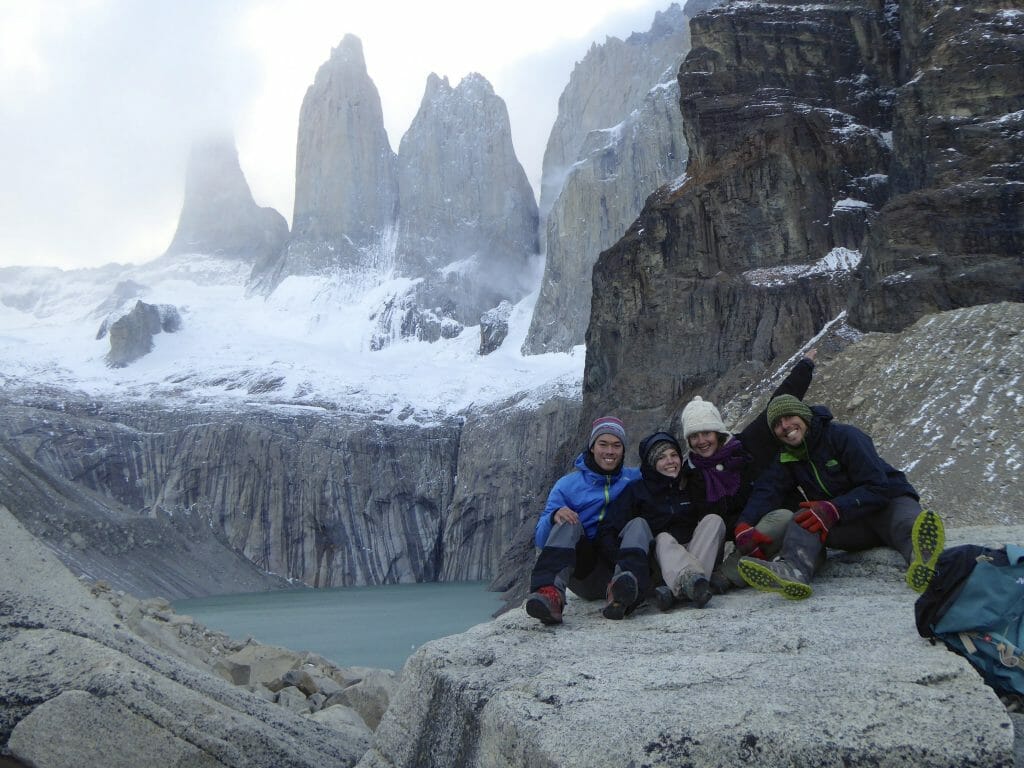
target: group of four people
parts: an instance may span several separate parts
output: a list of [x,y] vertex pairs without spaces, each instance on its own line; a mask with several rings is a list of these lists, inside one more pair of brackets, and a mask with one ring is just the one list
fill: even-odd
[[908,565],[906,583],[918,592],[925,590],[945,541],[941,520],[933,511],[922,509],[918,494],[904,475],[879,457],[869,436],[851,425],[835,423],[826,406],[807,406],[802,399],[810,385],[816,353],[812,348],[773,394],[768,407],[737,435],[728,431],[715,405],[696,396],[681,412],[682,443],[663,430],[644,438],[639,445],[640,469],[625,467],[626,431],[621,421],[611,415],[594,420],[587,449],[577,457],[574,470],[556,481],[535,529],[535,544],[541,549],[532,573],[526,613],[546,624],[561,624],[567,588],[586,600],[606,599],[603,616],[620,620],[651,596],[663,611],[682,601],[703,608],[713,595],[747,585],[794,600],[810,597],[812,577],[824,562],[827,548],[858,551],[884,545],[899,551]]

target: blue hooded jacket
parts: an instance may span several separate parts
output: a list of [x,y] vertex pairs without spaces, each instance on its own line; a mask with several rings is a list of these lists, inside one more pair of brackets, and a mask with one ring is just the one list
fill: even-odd
[[581,452],[574,462],[575,470],[561,477],[555,484],[549,494],[545,508],[537,523],[535,531],[535,542],[537,547],[544,547],[552,528],[554,512],[564,506],[576,511],[588,539],[594,540],[597,535],[598,524],[604,517],[609,504],[631,483],[640,477],[639,468],[621,467],[615,474],[607,475],[596,472],[586,465],[586,452]]

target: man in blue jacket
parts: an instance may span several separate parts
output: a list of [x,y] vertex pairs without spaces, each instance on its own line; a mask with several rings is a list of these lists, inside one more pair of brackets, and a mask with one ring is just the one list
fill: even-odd
[[598,524],[603,519],[609,505],[627,485],[639,477],[639,469],[623,467],[626,437],[624,425],[617,417],[605,416],[593,422],[587,450],[576,457],[574,470],[557,481],[549,494],[545,508],[536,525],[535,544],[542,549],[531,575],[530,593],[524,606],[528,614],[546,624],[561,624],[567,586],[584,599],[592,600],[604,597],[615,566],[600,550],[597,541]]
[[778,593],[794,601],[811,596],[810,580],[825,560],[826,547],[854,552],[885,545],[901,553],[908,565],[905,581],[917,592],[925,591],[944,543],[943,522],[933,511],[922,510],[917,492],[904,475],[880,458],[870,437],[854,426],[837,423],[826,406],[809,407],[791,394],[773,398],[767,409],[766,418],[782,450],[754,486],[737,525],[737,546],[757,522],[795,493],[803,500],[787,527],[780,557],[771,562],[749,557],[740,558],[739,571],[746,582],[758,590]]

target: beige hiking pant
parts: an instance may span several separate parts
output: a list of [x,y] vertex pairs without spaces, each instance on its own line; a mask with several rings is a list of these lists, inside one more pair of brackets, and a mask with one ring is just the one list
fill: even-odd
[[659,533],[655,539],[655,554],[665,584],[674,589],[680,573],[686,570],[700,572],[706,577],[711,574],[725,535],[725,524],[720,516],[712,514],[704,517],[698,524],[691,540],[684,545],[679,543],[670,533]]

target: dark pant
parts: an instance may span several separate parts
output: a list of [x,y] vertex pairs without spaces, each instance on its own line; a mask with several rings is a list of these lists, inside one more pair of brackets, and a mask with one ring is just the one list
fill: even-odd
[[848,521],[842,520],[831,529],[824,543],[817,534],[810,533],[794,522],[789,522],[782,550],[782,558],[788,563],[796,567],[809,579],[824,564],[826,547],[848,551],[861,551],[883,546],[889,547],[900,553],[909,565],[913,557],[911,534],[914,522],[921,510],[920,503],[911,496],[901,496],[891,500],[882,510]]
[[586,600],[593,600],[605,597],[607,585],[612,575],[612,565],[602,557],[594,542],[586,537],[582,524],[559,523],[554,525],[531,573],[530,592],[534,591],[543,586],[553,585],[564,595],[567,587]]

